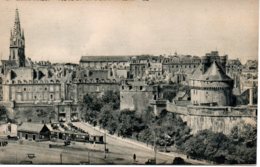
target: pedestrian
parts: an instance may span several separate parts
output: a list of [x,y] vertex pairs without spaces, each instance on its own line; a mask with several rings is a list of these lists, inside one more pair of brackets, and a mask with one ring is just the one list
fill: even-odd
[[134,163],[136,160],[136,154],[134,154],[133,157]]

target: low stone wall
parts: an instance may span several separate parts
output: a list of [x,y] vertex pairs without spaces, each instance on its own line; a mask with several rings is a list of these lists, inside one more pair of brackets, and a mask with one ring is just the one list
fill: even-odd
[[25,122],[29,120],[33,122],[42,122],[42,121],[46,122],[55,121],[56,123],[57,119],[58,121],[57,114],[55,111],[54,106],[50,106],[48,105],[44,106],[40,106],[34,105],[36,106],[31,106],[27,105],[29,106],[16,106],[14,109],[14,118],[20,122],[20,121]]
[[256,125],[256,117],[257,107],[242,106],[240,107],[212,107],[204,106],[206,107],[200,106],[189,106],[185,107],[181,106],[177,106],[171,103],[167,103],[167,111],[176,113],[177,114],[183,119],[192,130],[193,135],[194,134],[201,130],[207,129],[211,130],[215,132],[223,132],[224,134],[228,134],[231,132],[232,128],[236,126],[240,127],[244,125],[245,124],[249,124]]

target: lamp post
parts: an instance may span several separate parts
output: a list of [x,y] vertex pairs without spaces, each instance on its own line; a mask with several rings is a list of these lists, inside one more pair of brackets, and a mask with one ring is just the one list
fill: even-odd
[[155,165],[156,163],[156,158],[157,150],[156,139],[157,141],[156,135],[154,130],[154,155]]
[[62,151],[60,154],[60,162],[62,165]]
[[157,139],[155,130],[155,126],[153,126],[154,142],[154,157],[155,163],[156,165],[156,161],[157,147],[156,148],[157,144],[156,146]]
[[106,133],[105,131],[104,140],[104,157],[106,160]]
[[90,151],[88,151],[88,162],[90,165]]

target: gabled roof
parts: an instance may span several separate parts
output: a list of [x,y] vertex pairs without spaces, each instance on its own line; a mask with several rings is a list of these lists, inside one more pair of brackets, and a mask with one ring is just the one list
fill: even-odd
[[[25,122],[20,126],[18,126],[18,131],[23,131],[36,133],[40,133],[40,132],[43,128],[45,125],[46,124],[37,123]],[[50,130],[47,126],[46,127]]]
[[233,80],[227,75],[226,75],[222,68],[217,64],[218,63],[214,61],[205,73],[199,77],[199,80],[203,80],[216,81],[222,81]]

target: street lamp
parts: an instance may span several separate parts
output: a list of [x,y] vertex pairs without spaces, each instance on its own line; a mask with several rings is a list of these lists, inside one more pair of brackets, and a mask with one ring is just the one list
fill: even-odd
[[157,141],[155,130],[153,131],[154,133],[154,158],[156,164],[156,156],[157,150],[156,139]]
[[106,132],[104,132],[105,136],[104,134],[104,157],[106,160]]

